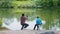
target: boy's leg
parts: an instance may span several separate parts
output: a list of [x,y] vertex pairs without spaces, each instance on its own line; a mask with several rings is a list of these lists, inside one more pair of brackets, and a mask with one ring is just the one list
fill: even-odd
[[37,25],[36,23],[33,29],[34,31]]
[[37,30],[39,30],[39,25],[37,23]]
[[21,30],[23,30],[24,26],[25,25],[22,25]]
[[29,25],[25,23],[24,26],[25,24],[24,28],[27,28]]

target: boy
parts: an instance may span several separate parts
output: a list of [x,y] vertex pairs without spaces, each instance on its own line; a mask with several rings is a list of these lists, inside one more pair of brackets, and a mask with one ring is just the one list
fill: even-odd
[[41,18],[40,20],[39,16],[37,16],[36,23],[33,30],[35,30],[35,29],[37,25],[37,29],[38,31],[39,27],[42,23]]
[[21,29],[22,31],[24,27],[25,28],[29,26],[26,22],[25,24],[25,22],[27,18],[24,14],[22,14],[21,19],[21,25],[22,25]]

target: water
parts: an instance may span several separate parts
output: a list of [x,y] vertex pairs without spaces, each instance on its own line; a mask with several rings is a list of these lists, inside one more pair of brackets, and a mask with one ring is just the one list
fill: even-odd
[[[21,27],[20,22],[20,18],[22,13],[25,13],[26,16],[28,16],[28,19],[26,23],[30,24],[30,26],[26,29],[30,29],[28,28],[33,29],[33,27],[35,23],[36,16],[39,15],[42,20],[43,24],[41,27],[41,30],[53,30],[51,29],[55,30],[60,29],[60,24],[59,26],[60,22],[60,10],[58,9],[38,9],[32,8],[34,9],[30,8],[26,9],[28,8],[15,8],[13,9],[9,8],[11,9],[4,8],[6,9],[2,8],[0,10],[0,18],[2,18],[2,22],[4,25],[2,26],[9,28],[7,29],[15,30],[19,30]],[[55,27],[56,24],[57,27]]]
[[[21,29],[21,24],[20,24],[20,21],[18,23],[17,18],[13,18],[9,20],[9,19],[7,19],[7,18],[3,19],[3,24],[2,27],[5,27],[11,30],[20,30]],[[29,24],[29,26],[26,29],[30,29],[30,30],[33,30],[34,26],[36,23],[35,20],[32,21],[26,21],[27,24]],[[45,21],[42,21],[43,25],[45,24]],[[40,27],[40,29],[43,30],[41,29],[42,27]],[[6,20],[7,22],[5,22]],[[7,22],[9,22],[7,23]],[[8,20],[8,21],[7,20]],[[12,21],[13,21],[13,22]]]

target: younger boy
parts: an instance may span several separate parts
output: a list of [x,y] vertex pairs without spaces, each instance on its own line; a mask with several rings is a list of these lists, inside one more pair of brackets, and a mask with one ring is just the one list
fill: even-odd
[[42,23],[41,18],[40,20],[39,16],[37,16],[36,23],[33,30],[35,30],[35,29],[37,25],[37,29],[38,31],[39,27]]

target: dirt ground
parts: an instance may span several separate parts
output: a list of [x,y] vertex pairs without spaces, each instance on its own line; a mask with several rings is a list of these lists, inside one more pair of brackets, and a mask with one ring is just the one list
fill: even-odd
[[18,30],[14,31],[10,30],[3,30],[5,31],[0,31],[0,34],[60,34],[60,31],[48,31],[50,30],[46,31],[42,31],[38,30],[40,31],[34,30]]

